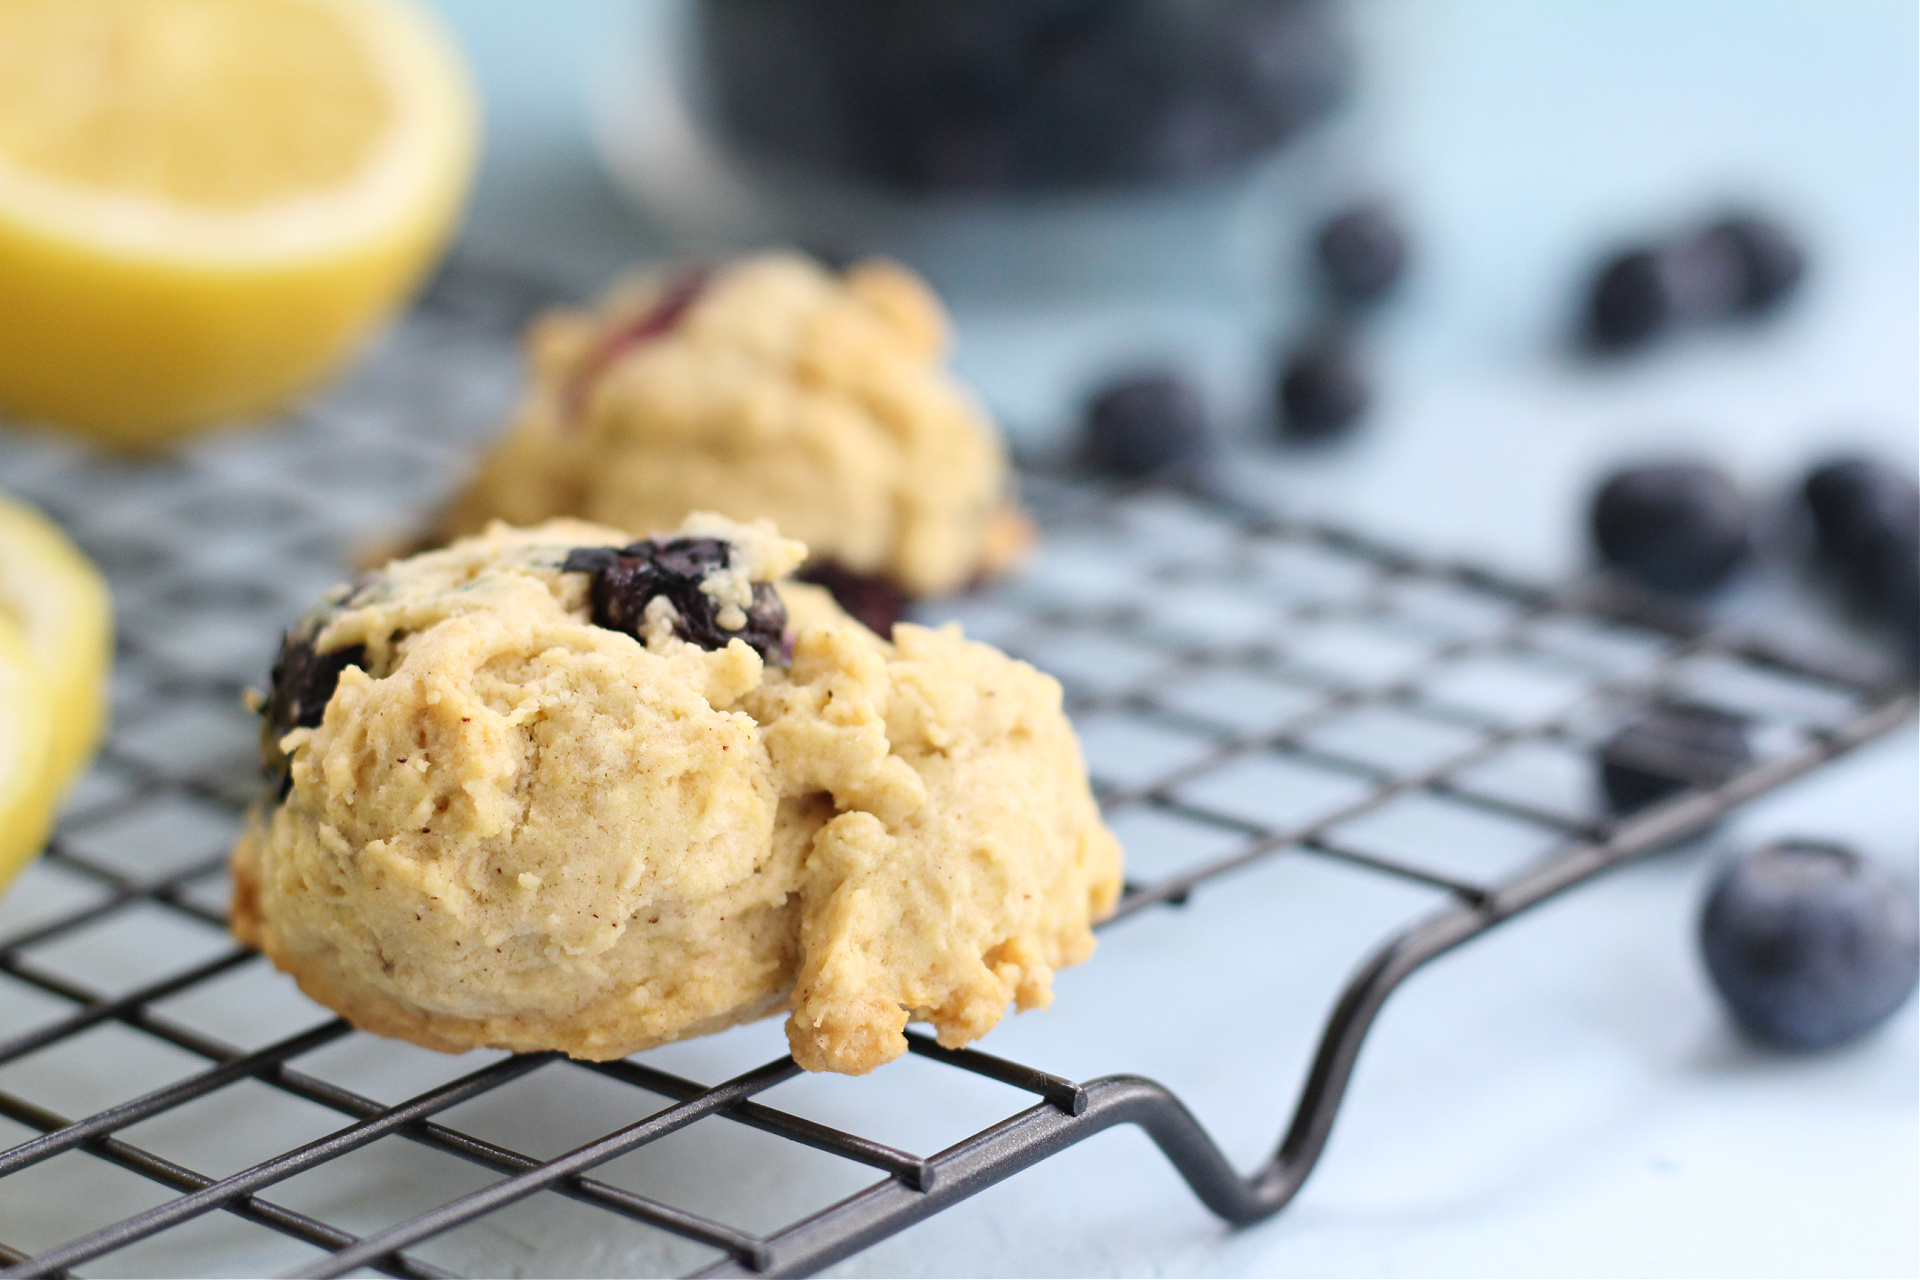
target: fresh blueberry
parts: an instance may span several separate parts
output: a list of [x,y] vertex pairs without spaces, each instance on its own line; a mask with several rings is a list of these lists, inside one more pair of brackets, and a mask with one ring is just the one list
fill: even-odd
[[1323,442],[1342,435],[1363,418],[1372,400],[1369,385],[1352,343],[1336,338],[1311,341],[1293,353],[1283,365],[1277,387],[1278,427],[1282,440],[1301,444]]
[[831,560],[808,563],[795,576],[799,579],[825,588],[844,611],[882,637],[891,637],[893,625],[906,617],[910,597],[896,584],[883,576],[859,573]]
[[1597,275],[1589,301],[1587,339],[1595,350],[1618,352],[1644,345],[1671,328],[1721,321],[1743,309],[1744,292],[1751,284],[1742,244],[1717,230],[1683,237],[1659,246],[1630,250],[1609,261]]
[[1602,263],[1589,289],[1584,336],[1588,347],[1601,352],[1620,352],[1645,345],[1671,328],[1676,320],[1677,312],[1658,249],[1642,247],[1624,251]]
[[1773,311],[1791,295],[1805,271],[1805,256],[1791,237],[1774,222],[1752,213],[1735,213],[1666,242],[1631,247],[1604,261],[1594,276],[1587,298],[1584,338],[1591,350],[1615,354],[1641,347],[1674,328],[1756,317]]
[[1912,476],[1864,456],[1848,455],[1828,459],[1808,471],[1801,490],[1813,523],[1819,555],[1842,564],[1856,557],[1866,544],[1885,531],[1909,532],[1920,526],[1920,487]]
[[563,571],[592,574],[590,597],[592,620],[596,625],[640,638],[644,635],[646,607],[656,598],[664,597],[675,609],[674,634],[708,651],[724,648],[732,639],[741,639],[770,661],[779,659],[787,616],[777,592],[769,583],[755,583],[743,627],[731,630],[719,624],[722,605],[701,587],[708,577],[726,568],[732,553],[731,543],[715,538],[675,538],[661,541],[643,540],[622,548],[587,547],[571,550],[562,566]]
[[1801,488],[1815,534],[1818,567],[1831,576],[1856,612],[1891,629],[1909,669],[1920,669],[1920,487],[1913,474],[1862,456],[1843,456],[1826,461],[1809,472]]
[[1911,534],[1905,537],[1883,537],[1870,542],[1851,580],[1853,602],[1862,615],[1888,632],[1909,675],[1920,675],[1920,546]]
[[1722,322],[1744,312],[1752,281],[1742,241],[1718,226],[1678,238],[1661,252],[1661,262],[1676,315],[1683,324],[1699,325]]
[[365,664],[365,646],[351,645],[316,653],[313,640],[318,628],[308,623],[287,632],[272,666],[269,696],[262,710],[261,754],[264,771],[277,782],[279,798],[284,799],[291,785],[289,763],[280,746],[281,739],[295,727],[317,727],[346,667]]
[[1887,588],[1884,600],[1885,621],[1894,639],[1897,652],[1909,677],[1920,677],[1920,549],[1909,543],[1904,545],[1899,554],[1886,568]]
[[1710,892],[1700,924],[1701,949],[1712,980],[1738,1022],[1758,1040],[1787,1049],[1818,1050],[1842,1044],[1871,1030],[1904,1004],[1920,977],[1920,923],[1912,891],[1881,867],[1840,845],[1793,839],[1739,857],[1721,873]]
[[1711,707],[1672,701],[1653,704],[1601,746],[1599,753],[1600,779],[1609,811],[1622,817],[1664,801],[1691,787],[1712,788],[1725,782],[1751,764],[1752,756],[1743,719]]
[[1198,462],[1208,450],[1209,432],[1203,400],[1192,385],[1173,373],[1145,373],[1125,377],[1101,388],[1088,403],[1085,426],[1085,451],[1090,462],[1100,469],[1120,476],[1137,476]]
[[1315,256],[1325,285],[1336,298],[1349,303],[1366,304],[1379,301],[1393,289],[1404,273],[1409,255],[1408,240],[1398,223],[1382,205],[1361,203],[1335,215],[1321,228],[1314,241]]
[[1739,284],[1734,300],[1734,311],[1747,316],[1760,316],[1775,309],[1795,291],[1806,270],[1806,255],[1795,239],[1774,221],[1753,213],[1741,212],[1726,216],[1706,229],[1702,238],[1725,246],[1737,264]]
[[1872,562],[1894,546],[1920,542],[1920,486],[1913,475],[1864,456],[1841,456],[1822,463],[1809,472],[1801,489],[1814,527],[1818,558],[1838,571],[1844,580],[1870,588],[1874,578]]
[[1748,512],[1740,493],[1724,474],[1704,464],[1671,463],[1631,467],[1614,473],[1600,488],[1590,510],[1591,530],[1602,561],[1625,576],[1651,589],[1680,594],[1700,594],[1723,584],[1749,551]]

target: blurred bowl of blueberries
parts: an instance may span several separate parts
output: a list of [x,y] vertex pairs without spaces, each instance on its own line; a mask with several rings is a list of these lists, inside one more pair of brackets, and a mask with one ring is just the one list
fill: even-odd
[[1343,147],[1331,127],[1355,80],[1344,0],[690,0],[646,7],[639,20],[654,26],[607,82],[595,113],[597,146],[617,185],[681,238],[694,242],[789,241],[833,258],[883,252],[911,263],[948,296],[1092,294],[1174,287],[1213,292],[1251,288],[1263,235],[1314,208],[1327,156]]
[[1282,144],[1337,103],[1348,79],[1345,58],[1326,0],[943,0],[905,5],[896,0],[701,0],[696,17],[710,111],[729,139],[749,153],[899,193],[971,196],[1114,190],[1183,183],[1232,173]]

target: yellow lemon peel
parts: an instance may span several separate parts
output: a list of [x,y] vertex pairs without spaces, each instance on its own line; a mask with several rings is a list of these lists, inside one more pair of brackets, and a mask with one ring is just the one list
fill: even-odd
[[47,777],[51,722],[51,700],[20,630],[10,618],[0,614],[0,890],[4,888],[43,845],[51,824],[53,803]]

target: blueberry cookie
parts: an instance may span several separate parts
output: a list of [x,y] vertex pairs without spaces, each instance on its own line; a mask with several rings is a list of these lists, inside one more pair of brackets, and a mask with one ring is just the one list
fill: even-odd
[[564,518],[525,530],[504,526],[392,565],[332,594],[286,639],[265,700],[264,754],[279,790],[235,848],[234,932],[360,1027],[438,1049],[556,1050],[599,1061],[788,1009],[791,1051],[805,1068],[860,1074],[903,1053],[908,1020],[929,1021],[947,1046],[976,1040],[1016,1006],[1045,1007],[1054,970],[1092,953],[1091,923],[1110,909],[1120,886],[1120,851],[1096,810],[1056,681],[958,632],[900,624],[887,642],[844,615],[821,589],[784,580],[806,551],[772,530],[702,514],[651,540]]
[[471,534],[496,517],[521,526],[564,514],[631,529],[671,528],[691,510],[713,510],[741,519],[767,518],[811,547],[830,586],[840,577],[881,581],[907,598],[947,592],[1006,566],[1031,536],[1027,523],[1008,499],[1009,479],[1000,442],[982,410],[945,369],[946,321],[939,303],[917,278],[898,266],[870,261],[837,276],[798,256],[774,253],[711,269],[688,269],[641,277],[615,289],[592,310],[551,312],[532,327],[527,340],[532,383],[517,418],[442,521],[444,535]]

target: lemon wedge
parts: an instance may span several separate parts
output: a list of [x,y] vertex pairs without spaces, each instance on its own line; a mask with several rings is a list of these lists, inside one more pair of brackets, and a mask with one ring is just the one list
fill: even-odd
[[0,890],[4,887],[43,846],[51,824],[53,801],[47,778],[51,714],[50,697],[39,676],[36,662],[14,621],[0,614]]
[[212,421],[272,409],[339,366],[378,322],[402,303],[444,243],[470,180],[477,128],[472,90],[461,62],[436,20],[410,0],[5,0],[0,5],[0,306],[8,336],[0,345],[0,406],[16,416],[66,423],[122,447],[150,447]]
[[[0,622],[23,647],[39,693],[52,715],[46,754],[45,784],[55,802],[90,757],[102,731],[113,642],[109,592],[98,571],[56,525],[31,507],[0,497]],[[0,873],[4,873],[5,855],[0,852]]]

